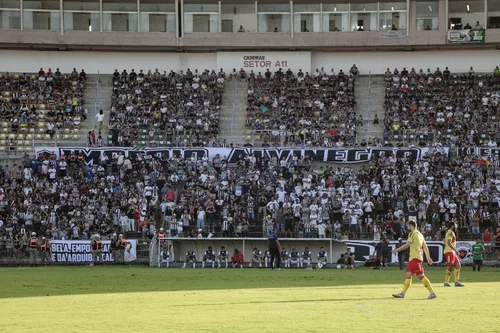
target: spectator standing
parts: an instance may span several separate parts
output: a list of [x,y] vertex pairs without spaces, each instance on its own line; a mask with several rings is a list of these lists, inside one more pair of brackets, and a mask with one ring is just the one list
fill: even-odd
[[103,266],[102,249],[102,242],[99,235],[94,235],[92,242],[92,266],[94,266],[96,262],[100,262]]
[[48,239],[45,238],[47,237],[42,237],[42,239],[41,243],[39,247],[41,263],[44,266],[51,263],[50,254],[50,244]]
[[116,233],[113,233],[110,238],[110,248],[114,261],[115,264],[118,264],[119,250],[119,243],[118,238]]
[[485,249],[480,239],[476,239],[476,244],[472,245],[473,263],[473,271],[475,272],[477,266],[477,271],[479,272],[483,264],[484,256]]
[[[97,113],[95,117],[99,130],[102,130],[104,122],[104,114],[103,110],[100,110],[99,113]],[[95,139],[95,135],[94,133],[94,137]],[[95,143],[95,140],[94,141]]]
[[38,239],[35,232],[32,232],[29,241],[29,249],[28,247],[29,256],[31,267],[37,266],[38,262],[38,248],[39,244]]
[[281,262],[281,260],[279,250],[281,247],[277,234],[273,232],[273,233],[268,236],[268,246],[271,256],[271,261],[270,263],[271,269],[281,270],[280,266]]

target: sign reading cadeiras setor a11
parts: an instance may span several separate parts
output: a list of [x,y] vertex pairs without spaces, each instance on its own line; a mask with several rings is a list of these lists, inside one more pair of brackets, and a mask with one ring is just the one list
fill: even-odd
[[258,52],[251,51],[247,52],[218,52],[217,57],[218,69],[222,68],[226,74],[231,73],[235,68],[237,72],[242,69],[249,73],[252,69],[257,75],[260,71],[263,75],[268,68],[271,72],[277,72],[280,68],[284,71],[290,70],[295,73],[300,69],[305,73],[311,71],[311,52],[304,52],[300,51],[296,52]]

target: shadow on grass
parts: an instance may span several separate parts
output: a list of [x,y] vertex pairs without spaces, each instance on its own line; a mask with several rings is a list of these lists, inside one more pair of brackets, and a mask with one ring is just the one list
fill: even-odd
[[[267,301],[259,301],[237,302],[232,302],[224,303],[224,305],[244,305],[265,304],[274,304],[297,303],[310,303],[312,302],[316,303],[321,302],[350,302],[354,300],[357,301],[376,301],[374,300],[380,301],[380,297],[374,297],[370,298],[340,298],[318,299],[312,299],[290,300],[276,300],[270,299]],[[176,304],[175,307],[186,307],[201,306],[205,306],[222,305],[220,304],[208,303],[202,304],[204,303],[198,303],[196,304]]]
[[[214,269],[210,268],[200,269],[162,269],[137,266],[129,267],[68,267],[18,268],[0,268],[0,298],[101,294],[114,293],[219,290],[280,288],[334,287],[348,289],[356,289],[371,288],[375,285],[393,285],[399,288],[404,278],[404,272],[394,268],[378,271],[361,268],[350,270],[329,269],[308,271],[303,269],[288,269],[280,271],[271,271],[267,269]],[[500,269],[486,269],[479,274],[463,268],[462,275],[464,282],[497,282]],[[431,280],[440,283],[444,277],[444,268],[426,268],[427,274]]]

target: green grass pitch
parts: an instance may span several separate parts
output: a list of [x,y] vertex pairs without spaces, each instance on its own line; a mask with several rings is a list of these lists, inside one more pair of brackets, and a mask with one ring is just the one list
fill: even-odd
[[209,268],[163,269],[137,267],[57,267],[35,268],[0,268],[0,326],[2,332],[186,332],[260,333],[267,332],[468,332],[500,332],[500,269],[485,268],[479,273],[473,273],[470,267],[461,268],[464,288],[443,288],[444,268],[433,267],[425,269],[438,296],[436,300],[426,300],[428,293],[415,276],[405,299],[392,299],[391,294],[401,291],[405,273],[393,267],[379,272],[360,268],[353,270],[326,269],[322,270],[286,269],[282,271],[272,271],[265,269],[215,269]]

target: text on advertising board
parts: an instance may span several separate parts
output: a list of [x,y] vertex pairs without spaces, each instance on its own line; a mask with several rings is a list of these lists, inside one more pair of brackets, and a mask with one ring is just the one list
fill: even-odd
[[246,68],[284,68],[288,66],[288,61],[286,60],[278,60],[274,61],[266,60],[266,56],[244,56],[243,59],[243,67]]

